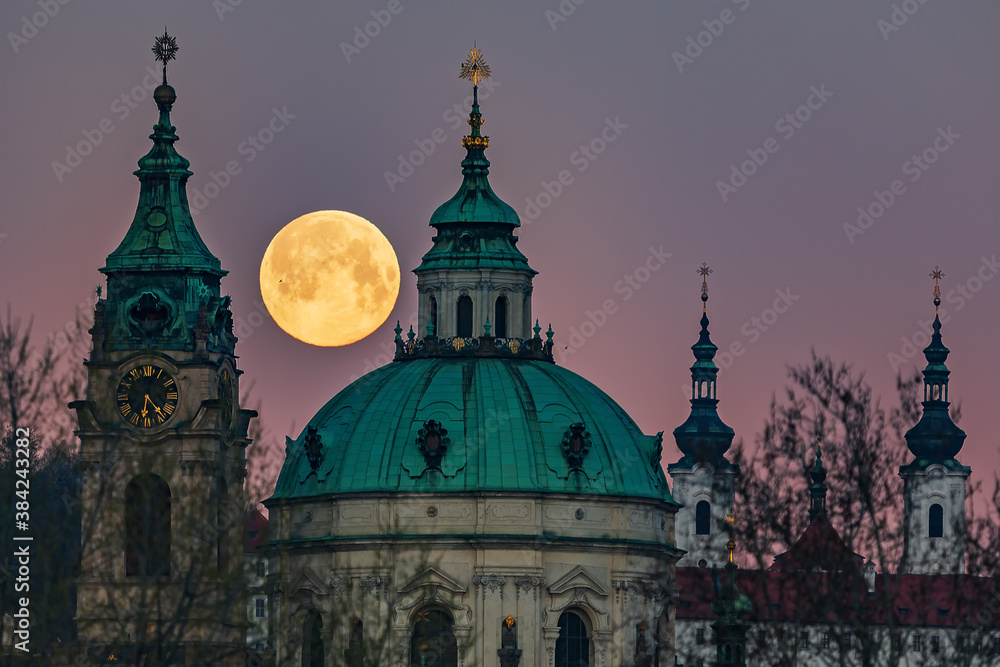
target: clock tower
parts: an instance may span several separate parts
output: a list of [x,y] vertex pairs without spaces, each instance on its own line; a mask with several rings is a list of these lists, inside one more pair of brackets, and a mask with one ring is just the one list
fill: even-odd
[[82,476],[82,564],[77,586],[77,620],[81,657],[95,663],[242,665],[246,618],[242,581],[243,492],[248,425],[256,413],[238,406],[239,380],[229,296],[221,296],[220,285],[226,273],[202,240],[192,220],[186,190],[189,162],[173,149],[178,138],[169,116],[177,94],[166,82],[166,64],[177,52],[175,40],[164,32],[152,50],[163,64],[163,83],[153,93],[160,115],[151,135],[152,149],[138,162],[139,198],[136,214],[121,244],[109,256],[101,271],[107,278],[107,295],[96,303],[86,397],[71,404],[78,414]]

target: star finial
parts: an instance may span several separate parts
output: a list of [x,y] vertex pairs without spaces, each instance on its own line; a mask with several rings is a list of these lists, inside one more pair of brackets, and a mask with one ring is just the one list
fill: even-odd
[[935,280],[934,296],[935,312],[937,314],[941,299],[940,298],[940,290],[939,283],[940,279],[944,277],[944,272],[937,266],[935,266],[934,270],[928,275]]
[[701,296],[703,303],[703,313],[706,309],[706,304],[708,297],[707,276],[713,272],[711,268],[708,267],[707,263],[703,262],[702,266],[697,269],[697,273],[703,277],[702,290]]
[[178,48],[175,38],[169,35],[165,27],[163,35],[155,38],[154,46],[152,49],[156,60],[163,63],[163,84],[166,85],[166,66],[169,61],[175,59]]
[[460,78],[464,78],[472,82],[474,86],[478,86],[478,82],[486,79],[491,76],[491,72],[490,68],[486,63],[480,50],[474,46],[470,53],[469,57],[462,63],[460,73]]

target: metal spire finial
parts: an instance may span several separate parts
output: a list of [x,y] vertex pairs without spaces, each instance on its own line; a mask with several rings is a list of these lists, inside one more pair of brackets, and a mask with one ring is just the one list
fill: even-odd
[[711,268],[708,267],[707,263],[703,262],[702,266],[696,272],[703,277],[701,298],[703,302],[703,314],[706,310],[707,306],[708,295],[707,276],[713,272]]
[[487,79],[491,76],[491,72],[490,68],[486,63],[480,50],[474,46],[469,56],[461,65],[460,78],[464,78],[472,82],[474,86],[478,86],[479,81]]
[[154,45],[152,49],[156,60],[163,63],[163,83],[165,86],[167,82],[166,75],[166,66],[169,61],[175,59],[178,48],[175,38],[169,35],[165,27],[163,35],[156,37]]
[[938,309],[941,301],[940,296],[940,290],[939,283],[940,279],[944,277],[944,272],[937,266],[935,266],[934,270],[928,275],[935,280],[934,296],[935,312],[938,313]]

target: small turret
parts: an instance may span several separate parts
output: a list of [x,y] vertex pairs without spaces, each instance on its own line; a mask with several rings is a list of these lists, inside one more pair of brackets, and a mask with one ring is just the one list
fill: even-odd
[[735,432],[720,419],[717,410],[717,381],[718,369],[713,360],[718,349],[711,340],[708,328],[707,305],[708,295],[707,276],[713,271],[704,263],[699,272],[703,278],[701,299],[703,303],[703,313],[700,321],[701,329],[698,341],[692,347],[696,363],[691,367],[692,385],[691,412],[687,420],[673,431],[678,448],[685,455],[675,466],[691,466],[700,462],[710,463],[717,469],[731,466],[724,455],[731,445]]

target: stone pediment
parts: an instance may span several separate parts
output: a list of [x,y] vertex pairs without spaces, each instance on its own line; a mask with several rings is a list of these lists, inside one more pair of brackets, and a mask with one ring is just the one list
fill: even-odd
[[327,589],[321,577],[314,572],[311,568],[305,567],[294,581],[290,589],[292,595],[300,590],[306,590],[311,591],[316,594],[325,594]]
[[583,567],[578,565],[550,585],[547,589],[554,595],[560,594],[578,589],[584,589],[593,591],[602,597],[608,597],[608,589],[604,586]]
[[398,588],[398,593],[405,594],[423,588],[430,588],[442,590],[455,594],[464,594],[468,588],[433,566],[428,566],[427,568],[411,577]]

